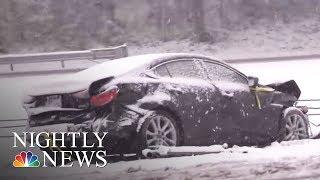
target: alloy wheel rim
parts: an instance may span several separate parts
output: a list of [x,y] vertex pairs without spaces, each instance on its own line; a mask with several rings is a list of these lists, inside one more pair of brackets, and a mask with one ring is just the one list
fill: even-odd
[[171,120],[163,116],[154,116],[150,121],[147,128],[146,133],[146,143],[148,147],[159,146],[176,146],[177,144],[177,133],[175,128]]
[[290,116],[286,122],[286,135],[284,140],[288,141],[289,140],[297,140],[307,138],[307,128],[305,123],[304,122],[303,118],[299,115],[294,114]]

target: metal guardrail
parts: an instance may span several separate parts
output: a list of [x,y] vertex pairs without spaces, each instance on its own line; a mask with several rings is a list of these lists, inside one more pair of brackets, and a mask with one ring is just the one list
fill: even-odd
[[[65,68],[65,61],[77,61],[86,60],[90,61],[107,59],[107,60],[119,58],[128,56],[128,49],[126,44],[115,47],[96,49],[81,51],[58,52],[48,53],[29,54],[17,55],[10,55],[0,56],[0,65],[10,65],[10,72],[0,72],[0,77],[8,77],[15,76],[32,75],[55,74],[77,72],[86,69],[85,67],[81,68]],[[253,58],[230,58],[223,61],[231,64],[252,63],[280,62],[283,61],[294,61],[303,59],[306,60],[320,60],[320,54],[314,54],[310,55],[288,56],[273,57]],[[14,65],[18,64],[39,63],[47,63],[50,62],[60,62],[61,66],[61,69],[49,70],[25,71],[14,71]]]
[[[9,123],[9,122],[13,122],[18,123],[18,125],[1,125],[0,128],[0,133],[2,130],[3,129],[18,128],[25,128],[26,126],[25,124],[19,124],[20,121],[22,123],[22,122],[26,122],[28,120],[26,119],[2,119],[1,121],[0,119],[0,123],[3,124],[2,122]],[[3,138],[10,138],[14,136],[12,135],[6,134],[2,134],[2,132],[0,135],[0,139]]]
[[[319,113],[308,113],[308,116],[320,116],[320,107],[308,106],[307,106],[309,110],[319,110]],[[297,103],[302,102],[319,102],[320,104],[320,99],[300,99],[302,100],[297,100]],[[316,125],[319,126],[320,126],[320,125]]]
[[315,101],[319,101],[320,103],[320,99],[301,99],[303,100],[298,100],[298,102],[306,102]]
[[12,77],[25,76],[33,76],[42,75],[59,74],[74,73],[85,69],[87,68],[75,68],[71,69],[63,69],[49,70],[45,70],[29,71],[15,72],[11,72],[1,73],[0,71],[0,78]]
[[25,121],[28,119],[7,119],[5,120],[0,120],[0,122],[12,122],[17,121],[15,122],[20,121]]
[[[0,129],[15,128],[20,127],[25,127],[25,125],[15,125],[13,126],[0,126]],[[0,135],[0,137],[1,137],[1,136]]]
[[25,74],[29,72],[14,72],[14,65],[19,64],[35,63],[54,62],[60,62],[62,69],[56,70],[52,72],[48,71],[38,71],[44,73],[55,73],[63,71],[63,72],[68,71],[78,71],[83,69],[65,69],[65,61],[73,61],[90,60],[88,61],[101,60],[105,59],[108,60],[115,59],[128,56],[128,52],[127,45],[123,43],[123,45],[115,47],[96,49],[87,50],[81,51],[57,52],[49,53],[27,54],[19,55],[8,55],[0,56],[0,65],[10,65],[10,72],[0,73],[0,75],[17,74],[21,73]]
[[294,61],[304,59],[304,60],[309,59],[316,59],[320,60],[320,54],[314,54],[310,55],[306,55],[288,56],[271,57],[253,58],[240,58],[232,59],[232,58],[224,60],[225,62],[233,64],[251,63],[258,63],[275,62],[292,61]]

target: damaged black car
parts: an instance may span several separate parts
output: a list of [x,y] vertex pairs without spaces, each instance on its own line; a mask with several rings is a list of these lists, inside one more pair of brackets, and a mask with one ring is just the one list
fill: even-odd
[[63,77],[31,89],[24,98],[24,105],[29,117],[27,131],[69,132],[107,132],[108,147],[105,147],[109,153],[134,153],[146,148],[162,145],[167,146],[202,146],[227,143],[231,145],[265,145],[275,141],[294,140],[308,138],[309,134],[309,128],[306,108],[293,106],[300,96],[299,86],[293,80],[282,83],[263,85],[259,84],[258,78],[247,76],[223,62],[202,55],[184,54],[151,54],[123,58],[105,62],[75,74]]

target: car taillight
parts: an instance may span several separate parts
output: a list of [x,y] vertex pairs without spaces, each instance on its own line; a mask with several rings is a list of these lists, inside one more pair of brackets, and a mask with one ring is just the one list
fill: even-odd
[[119,90],[117,86],[109,88],[108,89],[94,96],[92,96],[90,100],[91,104],[97,107],[99,107],[105,105],[109,103],[117,97]]

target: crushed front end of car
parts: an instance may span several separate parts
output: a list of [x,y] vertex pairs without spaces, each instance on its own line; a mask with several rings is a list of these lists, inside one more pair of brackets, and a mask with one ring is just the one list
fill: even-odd
[[267,85],[267,86],[271,87],[277,91],[278,91],[289,94],[294,96],[298,99],[300,97],[301,93],[301,91],[297,84],[294,80],[289,80],[291,81],[287,81],[282,83],[275,83]]

